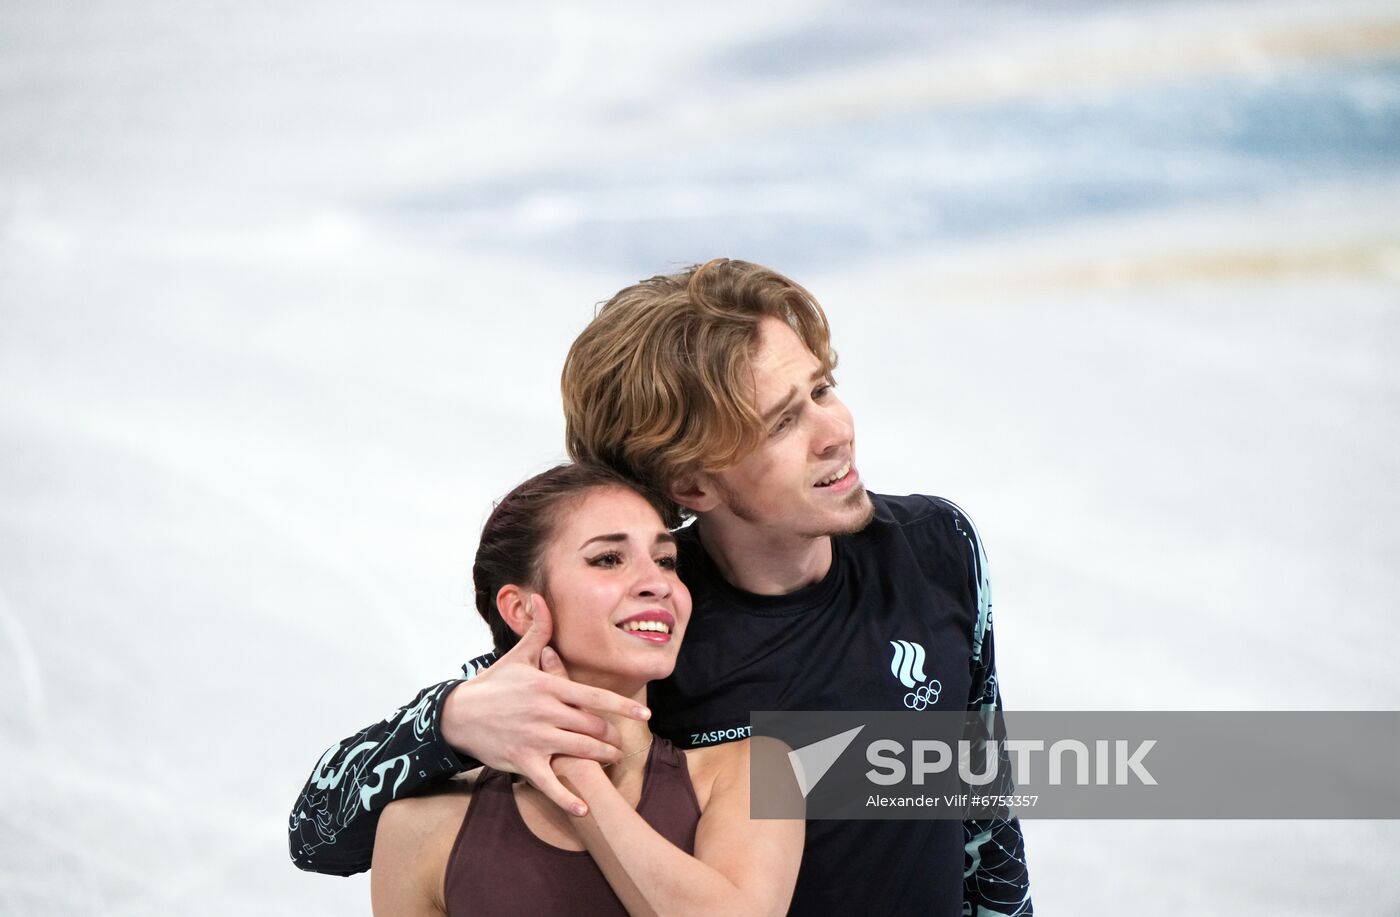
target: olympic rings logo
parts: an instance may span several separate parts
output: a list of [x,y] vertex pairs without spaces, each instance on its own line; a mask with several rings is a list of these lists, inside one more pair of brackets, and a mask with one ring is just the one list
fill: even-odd
[[904,695],[903,701],[906,708],[918,711],[926,710],[930,704],[936,703],[941,693],[941,684],[938,679],[933,679]]

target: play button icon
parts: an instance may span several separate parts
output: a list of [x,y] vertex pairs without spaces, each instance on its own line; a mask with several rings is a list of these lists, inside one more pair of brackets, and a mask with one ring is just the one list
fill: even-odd
[[794,750],[787,754],[803,797],[805,798],[862,730],[863,725]]

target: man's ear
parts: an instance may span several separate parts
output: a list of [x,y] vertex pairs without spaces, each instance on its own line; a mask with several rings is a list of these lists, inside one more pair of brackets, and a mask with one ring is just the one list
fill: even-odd
[[676,480],[667,491],[668,496],[675,502],[695,513],[706,513],[720,504],[717,483],[712,476],[704,472],[694,472]]
[[496,599],[497,607],[504,621],[518,635],[523,635],[529,628],[532,622],[533,610],[529,599],[533,592],[513,584],[507,584],[499,590]]

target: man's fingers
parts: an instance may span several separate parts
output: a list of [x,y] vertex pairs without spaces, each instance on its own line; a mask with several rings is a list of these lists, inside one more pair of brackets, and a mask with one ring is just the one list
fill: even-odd
[[542,626],[548,635],[552,633],[552,614],[543,595],[538,593],[532,593],[529,598],[529,605],[532,615],[532,626]]
[[527,608],[530,614],[530,626],[522,637],[521,642],[528,642],[537,649],[548,643],[552,635],[552,618],[541,596],[532,593],[527,600]]
[[567,670],[557,653],[552,647],[546,646],[540,651],[540,667],[543,672],[563,678],[569,678]]
[[530,625],[515,646],[505,653],[497,663],[497,667],[503,662],[519,662],[538,667],[541,652],[552,637],[552,618],[541,597],[531,595],[527,600],[527,609],[530,615]]
[[607,690],[561,680],[556,687],[556,695],[566,703],[576,707],[583,708],[602,714],[614,714],[640,720],[650,719],[650,711],[644,706],[631,699]]
[[615,747],[621,748],[621,736],[616,726],[601,717],[579,709],[564,705],[559,708],[553,722],[556,727],[566,732],[592,737]]
[[556,805],[575,816],[584,816],[587,812],[587,807],[580,799],[565,788],[547,764],[524,775],[531,783]]
[[615,763],[621,760],[623,753],[618,747],[590,737],[570,732],[563,732],[557,738],[558,753],[578,758],[589,758],[605,765]]

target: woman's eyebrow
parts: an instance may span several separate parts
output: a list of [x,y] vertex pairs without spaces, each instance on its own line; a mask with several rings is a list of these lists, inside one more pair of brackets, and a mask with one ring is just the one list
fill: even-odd
[[580,545],[580,550],[586,547],[593,542],[603,542],[612,543],[625,542],[628,538],[627,534],[621,533],[606,534],[594,536],[588,539]]
[[[591,537],[579,546],[581,550],[594,542],[616,543],[626,542],[629,536],[624,533],[610,533]],[[659,544],[677,544],[677,538],[668,532],[660,532],[654,541]]]

